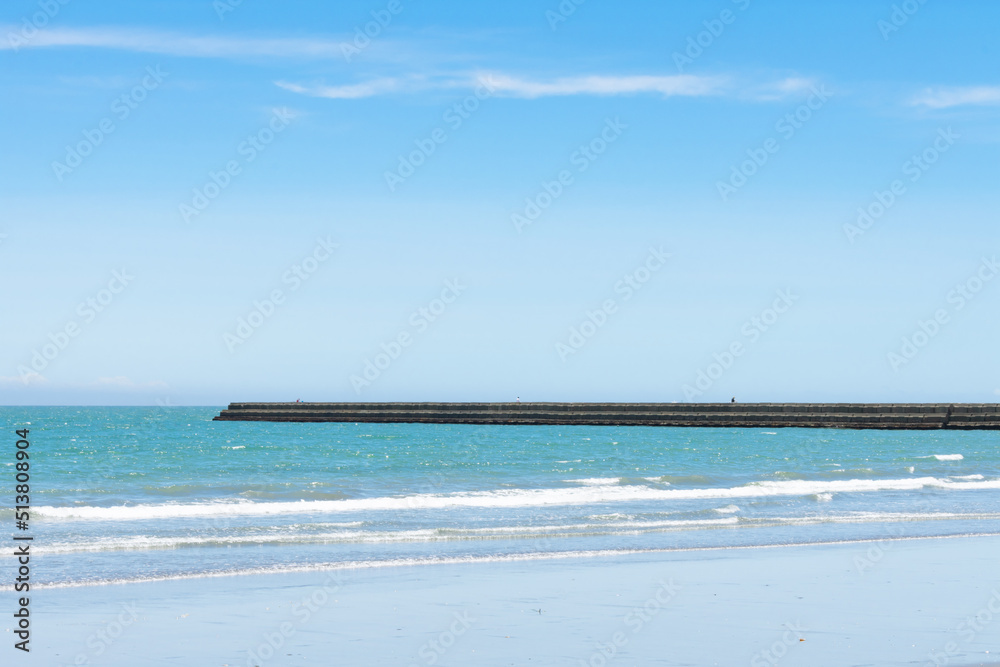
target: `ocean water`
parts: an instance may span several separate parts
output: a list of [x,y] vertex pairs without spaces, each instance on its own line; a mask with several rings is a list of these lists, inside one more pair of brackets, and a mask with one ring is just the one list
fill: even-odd
[[[794,429],[702,429],[572,426],[494,426],[391,424],[291,424],[212,422],[219,408],[40,408],[1,408],[9,443],[0,449],[0,467],[8,470],[0,519],[13,532],[14,429],[31,429],[33,577],[35,584],[58,586],[344,567],[380,567],[432,561],[482,561],[577,556],[620,551],[724,547],[1000,533],[1000,434],[989,432],[921,432]],[[15,559],[4,550],[0,567],[13,572]]]

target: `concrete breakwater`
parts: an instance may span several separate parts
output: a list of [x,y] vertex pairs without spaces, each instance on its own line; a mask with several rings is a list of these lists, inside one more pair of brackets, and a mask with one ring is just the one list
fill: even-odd
[[397,402],[373,403],[296,403],[232,403],[216,417],[217,421],[414,423],[492,424],[501,425],[585,425],[707,427],[894,429],[969,429],[1000,430],[1000,404],[943,404],[731,403],[708,404],[674,403],[423,403]]

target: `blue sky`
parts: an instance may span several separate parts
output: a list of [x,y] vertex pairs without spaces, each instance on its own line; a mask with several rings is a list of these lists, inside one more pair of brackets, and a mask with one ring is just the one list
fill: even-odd
[[511,2],[506,3],[182,1],[144,3],[10,0],[0,14],[0,71],[4,148],[0,155],[2,311],[0,401],[5,404],[219,404],[240,400],[559,400],[682,401],[1000,401],[998,230],[1000,107],[995,3],[722,1],[701,3]]

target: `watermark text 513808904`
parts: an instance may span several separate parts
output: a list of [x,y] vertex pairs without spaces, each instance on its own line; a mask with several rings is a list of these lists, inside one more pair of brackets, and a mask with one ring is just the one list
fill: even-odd
[[14,635],[19,640],[14,643],[15,649],[30,652],[30,599],[27,595],[30,591],[30,545],[33,538],[28,532],[29,528],[30,492],[30,466],[28,429],[16,430],[17,439],[14,452],[15,460],[15,528],[23,534],[14,534],[15,547],[13,552],[17,560],[17,569],[14,581],[14,591],[22,596],[17,599],[17,610],[13,615],[16,620]]

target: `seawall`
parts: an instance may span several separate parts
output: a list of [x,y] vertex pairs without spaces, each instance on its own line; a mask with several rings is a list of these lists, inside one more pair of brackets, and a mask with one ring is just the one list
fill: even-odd
[[676,403],[414,403],[404,402],[348,403],[232,403],[216,417],[216,421],[423,423],[522,425],[586,425],[704,427],[895,429],[963,429],[1000,430],[1000,404],[858,404],[836,403],[730,403],[708,404]]

